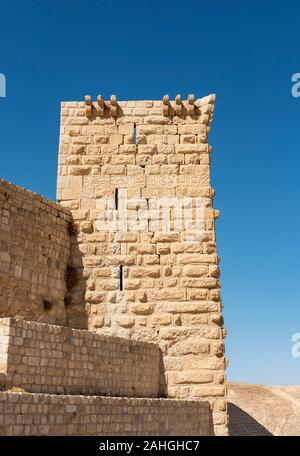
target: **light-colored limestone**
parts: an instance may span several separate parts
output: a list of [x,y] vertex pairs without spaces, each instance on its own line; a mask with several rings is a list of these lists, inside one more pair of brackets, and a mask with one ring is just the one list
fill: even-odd
[[[138,397],[159,397],[159,379],[160,351],[157,345],[149,343],[94,334],[85,330],[80,330],[28,321],[4,318],[0,320],[0,372],[5,374],[6,388],[15,387],[22,387],[26,392],[61,394],[87,394]],[[102,327],[101,323],[98,318],[96,325]],[[124,319],[129,317],[125,315]]]
[[[87,283],[96,289],[85,293],[81,306],[87,309],[89,328],[103,334],[110,334],[159,343],[163,357],[179,359],[184,367],[185,357],[195,356],[195,367],[180,368],[178,375],[169,375],[168,366],[164,367],[161,386],[167,395],[178,397],[208,397],[213,407],[220,396],[226,399],[226,389],[218,381],[224,374],[224,350],[216,347],[216,341],[223,348],[224,333],[222,326],[218,260],[215,241],[215,218],[218,213],[213,211],[213,192],[210,186],[210,147],[207,141],[209,126],[213,115],[215,95],[198,100],[191,94],[185,102],[179,95],[173,102],[167,95],[160,101],[133,101],[119,102],[114,114],[105,108],[104,116],[89,116],[86,126],[76,125],[75,118],[86,117],[81,102],[67,113],[63,112],[61,119],[61,162],[64,156],[71,156],[67,146],[80,145],[93,152],[95,166],[84,163],[72,164],[67,160],[62,172],[58,173],[58,201],[70,203],[70,193],[74,187],[74,200],[79,202],[78,211],[87,213],[86,218],[78,223],[78,234],[76,238],[80,251],[85,252],[78,273],[84,276],[82,287]],[[160,229],[161,211],[152,209],[152,220],[146,221],[151,197],[205,198],[204,225],[205,232],[201,241],[189,241],[188,230]],[[104,195],[107,191],[118,204],[122,203],[120,192],[125,188],[138,199],[130,203],[128,229],[123,232],[108,233],[106,240],[101,245],[93,240],[97,227],[96,195]],[[223,433],[227,421],[225,409],[219,412],[215,422],[216,432]],[[82,177],[79,195],[77,185],[66,186],[67,178]],[[106,135],[99,149],[90,149],[98,145],[97,135]],[[68,310],[68,318],[71,323],[74,316],[71,306]],[[138,216],[146,219],[137,227]],[[97,293],[101,293],[100,300],[96,299]],[[97,133],[95,129],[106,126]],[[132,138],[128,144],[128,134]],[[93,204],[93,214],[89,210]]]
[[0,435],[14,436],[19,435],[66,435],[129,436],[133,435],[150,436],[171,436],[175,435],[190,436],[206,436],[212,433],[212,421],[210,407],[207,401],[202,402],[181,400],[104,397],[98,396],[74,396],[21,393],[0,393]]
[[[66,314],[64,300],[66,291],[65,276],[65,271],[70,258],[71,245],[69,231],[72,218],[68,210],[36,194],[18,187],[0,179],[0,317],[15,316],[57,324],[66,324]],[[68,184],[80,186],[78,178],[71,177]],[[62,182],[65,190],[70,191],[66,186],[66,181],[63,177]]]
[[[224,342],[225,333],[221,311],[219,272],[215,236],[215,220],[220,213],[213,209],[213,191],[210,186],[210,147],[206,141],[213,115],[215,96],[210,96],[195,101],[192,95],[185,101],[177,95],[176,100],[119,102],[114,95],[106,102],[100,95],[94,103],[88,95],[84,102],[62,102],[57,195],[58,205],[2,181],[0,185],[0,316],[11,316],[91,330],[99,335],[86,335],[86,343],[77,347],[81,350],[73,365],[68,364],[71,343],[67,341],[59,348],[59,335],[72,329],[50,330],[50,353],[42,344],[38,355],[30,354],[30,347],[25,348],[27,339],[35,343],[34,331],[13,335],[12,343],[16,373],[8,372],[0,381],[26,386],[35,384],[44,385],[44,392],[58,391],[70,377],[75,391],[78,383],[82,384],[81,371],[97,370],[95,359],[90,360],[87,349],[97,336],[107,347],[107,357],[114,360],[112,365],[124,370],[119,380],[124,388],[134,381],[135,389],[150,395],[149,388],[153,391],[152,381],[135,376],[130,357],[137,356],[136,363],[145,372],[156,372],[150,353],[129,352],[128,362],[119,364],[121,347],[110,336],[129,338],[137,351],[134,340],[157,344],[161,353],[159,393],[173,398],[204,399],[210,403],[216,435],[227,434],[227,423]],[[152,204],[155,198],[177,198],[204,199],[202,239],[190,241],[191,231],[188,225],[175,230],[174,208],[170,208],[170,224],[166,229],[162,223],[161,210]],[[110,219],[103,216],[112,203],[122,207],[124,188],[131,199],[127,212],[128,224],[125,230],[106,230]],[[4,433],[19,434],[33,431],[16,424],[4,429]],[[116,386],[103,366],[102,373],[107,393]],[[3,349],[0,358],[2,372],[12,359]],[[86,375],[85,394],[95,387],[93,375]],[[72,412],[75,403],[68,398],[63,414]],[[51,433],[52,428],[47,425],[42,429],[36,428],[33,433]],[[34,395],[20,396],[23,409]],[[23,369],[30,368],[34,375],[25,382]],[[100,429],[84,427],[84,433],[102,433]],[[103,432],[116,432],[122,428],[102,427]],[[16,362],[25,349],[29,351],[22,362]],[[47,371],[53,367],[53,361],[61,376]],[[9,346],[4,330],[2,347]],[[188,432],[194,432],[193,425],[187,419]],[[134,424],[123,430],[137,432]],[[73,427],[65,430],[68,435],[76,431]],[[123,350],[130,342],[123,339]],[[47,366],[47,355],[52,362]],[[193,214],[187,222],[193,223]],[[40,358],[45,366],[39,366]],[[3,396],[6,402],[11,396]]]

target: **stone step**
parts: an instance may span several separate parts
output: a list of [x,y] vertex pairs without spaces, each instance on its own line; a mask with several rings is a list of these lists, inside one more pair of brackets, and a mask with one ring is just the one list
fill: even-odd
[[88,396],[52,395],[28,393],[22,393],[0,392],[0,435],[97,435],[122,436],[139,435],[166,436],[170,435],[193,436],[206,436],[212,434],[212,422],[210,406],[208,402],[164,399]]
[[81,330],[11,318],[1,318],[0,323],[0,373],[2,377],[3,389],[8,389],[12,387],[20,387],[27,392],[39,393],[99,395],[141,397],[159,397],[160,361],[160,349],[156,344],[137,341],[116,337],[101,335],[85,330]]

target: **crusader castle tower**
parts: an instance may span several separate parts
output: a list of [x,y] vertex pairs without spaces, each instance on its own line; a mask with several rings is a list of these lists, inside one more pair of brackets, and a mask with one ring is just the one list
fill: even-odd
[[167,95],[160,101],[118,101],[114,95],[107,102],[100,95],[95,102],[88,95],[84,102],[63,102],[61,109],[61,129],[58,174],[57,201],[71,212],[74,221],[69,223],[71,238],[71,258],[67,273],[67,292],[64,300],[66,325],[76,328],[87,328],[100,334],[119,336],[158,344],[161,352],[160,394],[167,397],[210,400],[216,434],[226,434],[227,430],[224,342],[224,335],[219,279],[219,260],[216,249],[215,220],[219,212],[213,209],[214,192],[210,184],[210,150],[208,135],[213,115],[215,95],[196,100],[191,96],[184,102],[179,95],[172,102]]

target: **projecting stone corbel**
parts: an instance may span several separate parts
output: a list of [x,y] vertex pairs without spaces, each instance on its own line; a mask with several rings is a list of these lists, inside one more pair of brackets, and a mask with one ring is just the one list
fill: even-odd
[[213,210],[213,215],[216,220],[220,215],[220,210],[216,209],[217,210]]
[[175,111],[177,116],[180,116],[182,113],[182,104],[181,95],[177,94],[179,95],[176,95],[175,102]]
[[116,117],[117,115],[118,106],[117,101],[117,97],[115,95],[111,95],[110,100],[110,111],[112,116]]
[[170,103],[169,96],[167,95],[166,94],[163,98],[163,114],[164,116],[168,116],[169,115]]
[[195,102],[195,106],[200,109],[201,109],[201,107],[208,104],[213,105],[214,105],[216,97],[216,95],[215,94],[211,94],[207,96],[196,100]]
[[86,95],[85,98],[85,107],[86,115],[87,117],[91,117],[92,115],[92,102],[91,97],[90,95]]
[[103,117],[104,115],[104,99],[102,95],[98,95],[96,105],[95,103],[95,107],[99,116]]
[[208,120],[207,125],[209,126],[211,123],[213,119],[214,107],[216,96],[215,94],[211,94],[207,96],[202,98],[195,101],[195,105],[198,110],[199,111],[201,116],[208,116]]
[[190,116],[193,116],[195,112],[194,95],[192,94],[191,93],[188,97],[188,112]]

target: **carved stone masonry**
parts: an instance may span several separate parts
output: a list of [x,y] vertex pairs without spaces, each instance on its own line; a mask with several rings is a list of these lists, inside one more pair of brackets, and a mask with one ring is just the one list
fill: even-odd
[[[211,403],[216,434],[227,434],[227,416],[224,344],[225,331],[223,324],[219,277],[219,260],[216,249],[215,219],[220,213],[213,208],[214,193],[210,183],[210,148],[207,138],[214,112],[215,94],[198,99],[191,95],[184,101],[179,94],[173,101],[167,94],[162,100],[120,101],[113,94],[107,102],[100,94],[94,103],[89,95],[84,102],[62,102],[57,198],[61,205],[71,210],[77,228],[72,243],[72,264],[81,280],[68,292],[67,320],[70,326],[81,327],[84,315],[88,321],[88,328],[101,334],[120,336],[159,344],[162,355],[161,393],[172,398],[208,399]],[[187,222],[194,226],[193,216],[178,229],[175,204],[180,205],[183,212],[190,204],[194,210],[197,203],[202,202],[202,228],[194,238]],[[161,201],[168,201],[170,218],[166,226],[160,205]],[[119,225],[110,223],[116,215]],[[121,214],[126,204],[126,220]]]

